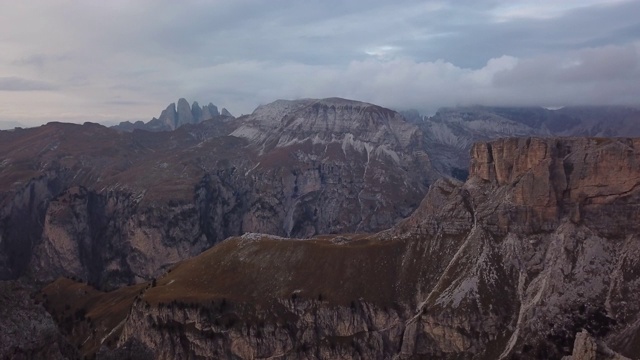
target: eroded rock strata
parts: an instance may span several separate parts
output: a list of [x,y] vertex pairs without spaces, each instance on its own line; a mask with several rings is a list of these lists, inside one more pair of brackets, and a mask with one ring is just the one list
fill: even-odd
[[[50,281],[59,276],[76,277],[104,289],[150,280],[178,261],[194,256],[227,237],[252,232],[303,238],[323,233],[370,232],[388,228],[407,216],[418,206],[428,187],[439,175],[432,169],[418,128],[406,122],[398,113],[372,104],[334,98],[321,100],[279,101],[259,107],[253,114],[236,119],[216,118],[195,124],[190,120],[181,121],[177,130],[168,132],[120,132],[94,124],[83,125],[52,123],[37,128],[0,132],[0,280],[28,276],[39,281]],[[186,101],[180,101],[176,113],[186,119],[189,111],[199,114],[197,105],[190,110]]]
[[322,236],[303,241],[256,234],[231,238],[176,266],[139,293],[123,323],[117,344],[103,345],[98,356],[143,356],[162,359],[212,358],[357,359],[385,358],[401,359],[432,358],[455,359],[536,359],[544,358],[603,359],[640,358],[640,302],[640,244],[638,240],[640,211],[640,139],[564,138],[522,138],[479,143],[473,146],[469,180],[463,183],[445,178],[434,183],[419,208],[406,220],[390,230],[371,235]]

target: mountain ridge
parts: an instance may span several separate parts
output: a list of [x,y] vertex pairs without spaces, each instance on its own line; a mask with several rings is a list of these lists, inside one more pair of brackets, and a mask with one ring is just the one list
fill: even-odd
[[[68,296],[85,292],[107,300],[85,284],[54,281],[38,300],[27,299],[19,316],[50,323],[51,319],[28,304],[33,301],[46,303],[62,331],[72,332],[52,350],[68,354],[68,342],[100,357],[185,357],[196,348],[219,357],[308,356],[331,358],[376,357],[547,358],[574,355],[585,349],[612,358],[613,350],[637,357],[637,308],[628,295],[638,293],[637,203],[637,138],[553,138],[548,131],[538,137],[474,142],[478,138],[544,129],[546,109],[457,109],[440,116],[438,133],[380,106],[343,99],[304,99],[266,104],[253,114],[234,118],[219,117],[195,124],[194,107],[183,101],[174,111],[192,114],[177,130],[153,132],[137,129],[127,133],[88,122],[82,125],[53,123],[37,128],[0,131],[0,277],[41,282],[67,275],[106,291],[137,283],[110,294],[125,294],[123,318],[115,319],[98,310],[86,312],[88,303]],[[615,108],[562,112],[565,134],[584,130],[601,136],[633,131],[635,111]],[[470,152],[464,183],[442,175],[456,172],[467,148]],[[75,341],[93,336],[92,320],[104,324],[85,348]],[[75,328],[65,319],[81,318],[91,313]],[[374,235],[343,235],[387,229]],[[14,279],[5,286],[11,296]]]
[[[297,124],[285,128],[275,125],[262,131],[271,143],[230,135],[239,125],[253,126],[256,118],[218,119],[184,125],[173,131],[151,132],[137,129],[131,132],[123,132],[88,123],[84,125],[53,123],[36,128],[0,133],[0,185],[0,234],[3,240],[0,250],[0,274],[4,280],[26,275],[48,281],[60,275],[78,277],[103,290],[151,279],[175,262],[195,255],[211,245],[228,237],[246,232],[262,232],[281,236],[308,237],[321,233],[383,230],[410,214],[437,174],[431,170],[429,157],[421,150],[419,129],[412,125],[397,125],[403,119],[390,110],[360,111],[359,103],[340,100],[345,106],[304,112],[298,122],[320,123],[325,121],[324,110],[332,111],[332,121],[356,124],[347,132],[341,127],[326,129],[322,139],[311,136]],[[394,125],[378,129],[369,120]],[[279,124],[279,120],[263,119],[268,123]]]
[[[201,356],[250,358],[276,356],[287,358],[414,358],[525,359],[578,357],[619,359],[640,356],[636,344],[640,336],[640,309],[632,298],[640,289],[640,248],[637,240],[640,200],[640,139],[564,138],[512,138],[474,144],[469,180],[464,183],[448,178],[435,181],[417,211],[391,230],[369,235],[327,235],[308,240],[294,240],[258,234],[233,237],[180,264],[153,282],[134,302],[117,343],[102,350],[129,356],[144,354],[158,358]],[[167,336],[181,337],[182,343],[163,341]]]
[[619,137],[640,136],[640,109],[632,107],[620,106],[568,107],[555,110],[551,110],[540,107],[503,107],[472,106],[440,109],[435,115],[414,123],[425,133],[426,150],[432,155],[434,167],[441,172],[447,174],[466,169],[472,144],[479,141],[487,141],[501,137],[532,136],[554,137],[561,136]]
[[111,127],[118,130],[130,132],[136,129],[152,131],[171,131],[188,124],[195,124],[212,119],[216,120],[233,118],[233,116],[225,107],[219,112],[217,107],[211,103],[202,107],[195,100],[191,106],[185,98],[180,98],[177,103],[171,103],[163,110],[158,118],[153,118],[146,123],[139,121],[133,123],[126,121]]

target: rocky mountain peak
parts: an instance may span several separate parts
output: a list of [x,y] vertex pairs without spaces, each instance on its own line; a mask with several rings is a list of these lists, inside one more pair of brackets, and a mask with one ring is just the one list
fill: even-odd
[[198,119],[202,117],[202,109],[199,105],[197,101],[194,101],[191,107],[191,112],[194,119]]
[[218,107],[211,103],[208,104],[208,105],[203,108],[203,112],[200,122],[206,120],[207,120],[220,115],[231,116],[233,116],[229,113],[225,114],[218,113]]
[[[196,124],[208,120],[213,119],[221,115],[217,107],[211,103],[201,108],[196,100],[191,106],[185,98],[180,98],[177,103],[172,103],[164,110],[158,118],[154,118],[146,123],[139,121],[135,123],[128,122],[123,122],[112,128],[125,131],[131,131],[135,129],[141,129],[153,131],[169,131],[174,130],[186,124]],[[233,116],[228,112],[224,116]]]
[[187,124],[191,124],[195,122],[194,118],[194,114],[192,112],[191,107],[186,99],[182,98],[178,100],[177,111],[177,122],[174,124],[174,128]]
[[157,120],[162,124],[171,129],[175,129],[177,118],[176,105],[175,103],[171,103],[166,109],[162,111],[160,116]]
[[308,105],[314,101],[313,99],[291,100],[284,100],[280,99],[268,104],[258,106],[248,117],[253,120],[258,120],[264,123],[271,123],[275,126],[277,126],[285,115],[292,113]]
[[[257,107],[250,116],[253,119],[264,121],[274,121],[281,122],[285,116],[290,119],[296,115],[300,116],[308,113],[314,111],[333,109],[338,113],[351,112],[360,112],[366,109],[373,108],[385,111],[391,113],[396,113],[391,110],[383,108],[379,106],[359,101],[333,97],[334,98],[316,99],[282,100],[277,100],[271,103]],[[339,118],[336,120],[345,120]]]

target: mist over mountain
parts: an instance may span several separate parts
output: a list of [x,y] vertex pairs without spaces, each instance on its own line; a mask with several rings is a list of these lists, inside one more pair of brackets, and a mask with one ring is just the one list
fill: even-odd
[[409,116],[425,135],[426,150],[433,160],[434,167],[443,174],[462,174],[470,160],[469,151],[474,142],[506,137],[527,136],[549,137],[558,136],[622,137],[631,136],[640,136],[640,108],[623,106],[566,107],[555,110],[546,109],[541,107],[497,107],[475,106],[469,107],[441,108],[434,116],[422,117],[414,111]]

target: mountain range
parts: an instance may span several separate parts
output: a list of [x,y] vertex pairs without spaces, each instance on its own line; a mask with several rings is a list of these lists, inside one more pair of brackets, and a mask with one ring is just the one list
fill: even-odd
[[[562,109],[473,107],[442,109],[431,118],[400,113],[372,104],[339,98],[274,101],[238,119],[210,104],[204,108],[181,99],[147,123],[124,123],[110,129],[97,124],[50,123],[41,127],[0,132],[0,272],[5,305],[19,310],[0,314],[5,323],[19,324],[1,340],[0,353],[36,357],[54,352],[62,357],[95,356],[102,358],[463,358],[556,358],[585,350],[596,356],[638,356],[638,308],[633,304],[640,256],[636,248],[638,163],[637,140],[615,136],[638,136],[640,110],[623,107],[566,108]],[[19,341],[32,324],[41,324],[30,346]]]
[[51,123],[40,127],[0,133],[0,151],[4,156],[0,162],[0,233],[3,239],[0,251],[0,277],[6,279],[27,276],[51,281],[58,276],[75,276],[105,289],[153,278],[173,263],[195,255],[227,237],[248,232],[258,232],[290,237],[309,237],[320,233],[367,232],[385,229],[407,216],[416,208],[431,182],[440,177],[432,168],[422,142],[424,138],[417,126],[405,122],[399,114],[375,105],[338,99],[281,101],[260,107],[251,115],[235,119],[226,117],[180,127],[174,131],[142,131],[124,132],[89,123],[82,125]]
[[[572,138],[566,139],[520,138],[474,144],[469,179],[463,183],[451,178],[436,180],[415,213],[391,229],[370,235],[324,235],[305,240],[250,233],[228,239],[191,259],[181,262],[153,281],[103,294],[80,282],[62,278],[45,287],[37,298],[68,330],[69,340],[87,355],[159,359],[216,358],[364,358],[548,359],[566,356],[570,359],[619,359],[640,357],[640,308],[635,300],[640,286],[640,250],[637,239],[639,219],[640,140],[633,139]],[[117,304],[117,313],[104,311],[107,304]]]
[[[525,136],[560,137],[573,136],[609,137],[640,136],[640,108],[625,106],[571,106],[558,109],[548,109],[541,107],[515,107],[461,106],[440,109],[432,116],[425,116],[414,110],[397,111],[406,122],[416,125],[423,132],[425,149],[430,156],[433,168],[440,173],[464,180],[467,175],[467,165],[469,161],[469,150],[473,143],[504,137]],[[176,111],[175,104],[170,104],[162,113],[158,119],[154,118],[146,123],[139,121],[135,123],[125,122],[112,128],[128,131],[143,129],[151,131],[170,131],[185,124],[198,123],[221,115],[223,119],[233,117],[224,107],[219,115],[216,106],[210,103],[200,111],[197,101],[193,103],[191,113],[186,99],[180,99],[177,106],[182,111]],[[287,102],[283,100],[274,103]]]

